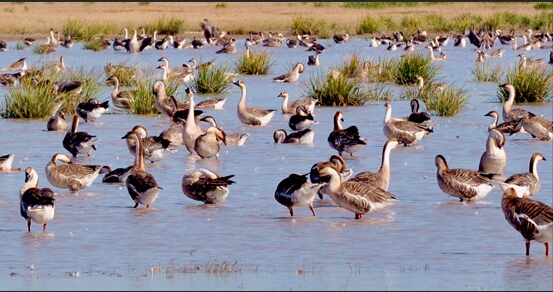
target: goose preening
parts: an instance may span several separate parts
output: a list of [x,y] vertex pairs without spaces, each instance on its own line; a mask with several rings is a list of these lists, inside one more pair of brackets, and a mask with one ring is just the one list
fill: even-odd
[[87,132],[82,131],[78,131],[79,115],[74,115],[71,127],[67,129],[67,132],[62,142],[63,147],[71,153],[74,158],[79,154],[87,154],[90,158],[92,150],[96,150],[96,142],[99,140],[96,136],[88,134]]
[[142,143],[142,139],[139,137],[137,132],[131,132],[127,135],[134,141],[135,148],[134,152],[137,153],[133,166],[130,173],[127,178],[126,183],[127,190],[130,196],[135,203],[133,208],[137,208],[139,204],[146,205],[147,209],[157,198],[159,193],[162,189],[158,184],[153,175],[149,173],[145,170]]
[[553,242],[553,208],[542,202],[526,197],[520,198],[514,188],[507,188],[504,192],[501,204],[505,218],[510,225],[521,234],[526,241],[526,255],[529,256],[530,245],[532,240],[545,244],[545,256],[549,256],[549,242]]
[[426,112],[420,112],[419,110],[420,106],[419,101],[417,98],[411,100],[410,104],[411,108],[411,113],[408,118],[407,120],[413,122],[418,123],[422,123],[431,119],[430,115]]
[[[321,169],[325,166],[332,166],[338,170],[342,178],[342,182],[348,180],[353,173],[353,170],[350,168],[348,169],[344,160],[340,155],[334,154],[328,160],[319,162],[313,164],[310,170],[310,180],[312,184],[318,183],[322,183],[326,181],[321,180],[321,177],[319,173],[319,169]],[[319,187],[318,195],[320,199],[323,199],[323,194]]]
[[354,153],[358,151],[367,144],[367,139],[360,137],[358,129],[355,125],[353,125],[345,129],[344,130],[340,122],[344,121],[343,117],[343,113],[341,111],[337,111],[334,116],[334,126],[333,130],[329,135],[327,139],[329,146],[333,149],[337,150],[339,155],[342,156],[343,152],[348,152],[352,157]]
[[20,59],[19,60],[14,62],[7,66],[3,67],[0,71],[26,71],[27,69],[26,57]]
[[[60,153],[55,153],[45,168],[46,176],[48,181],[55,187],[64,189],[68,189],[73,194],[78,191],[89,187],[97,177],[101,170],[105,170],[102,165],[87,165],[72,163],[71,159],[68,155]],[[57,164],[57,160],[62,162],[65,164]]]
[[522,132],[528,133],[534,138],[539,139],[543,141],[553,141],[553,121],[541,116],[536,116],[534,117],[525,117],[519,120],[514,129],[511,133],[511,135],[515,133]]
[[319,122],[314,120],[314,118],[311,113],[308,113],[308,109],[305,105],[301,105],[296,107],[296,114],[291,116],[289,120],[288,124],[291,129],[295,131],[300,131],[308,129],[314,124],[318,124]]
[[[196,109],[218,109],[216,110],[222,109],[227,99],[226,97],[224,98],[214,98],[208,99],[198,102],[195,106]],[[194,94],[193,90],[190,88],[186,88],[185,91],[189,100],[191,95],[193,96]]]
[[43,232],[46,232],[48,222],[54,219],[55,213],[55,203],[54,192],[49,188],[38,188],[38,184],[39,180],[38,175],[32,167],[27,167],[25,170],[25,182],[23,186],[20,190],[20,214],[27,222],[28,231],[31,232],[31,222],[34,221],[35,223],[43,225]]
[[194,150],[202,159],[214,157],[217,161],[219,157],[220,147],[220,141],[226,145],[226,136],[224,131],[217,127],[212,126],[206,129],[206,133],[202,134],[197,137],[194,146]]
[[277,129],[273,135],[274,143],[285,143],[308,144],[312,144],[313,142],[314,135],[316,131],[308,128],[308,129],[293,132],[288,135],[284,129]]
[[540,181],[538,174],[537,167],[538,162],[542,160],[546,160],[541,153],[537,152],[531,156],[529,164],[529,171],[524,173],[518,173],[512,175],[499,185],[504,191],[508,188],[513,188],[516,192],[519,197],[529,197],[534,195],[539,191],[541,186]]
[[120,83],[119,79],[116,75],[112,75],[105,81],[112,81],[115,83],[115,87],[111,93],[112,105],[116,107],[121,109],[128,110],[130,109],[130,102],[133,98],[133,97],[136,93],[136,91],[126,91],[120,90]]
[[133,165],[129,165],[131,166],[121,168],[117,168],[112,170],[109,166],[104,166],[104,168],[106,172],[102,180],[103,183],[125,183],[127,178],[130,174]]
[[484,115],[489,116],[493,118],[493,122],[488,126],[488,131],[495,129],[500,132],[504,134],[510,134],[514,132],[517,124],[517,122],[515,121],[506,122],[498,124],[499,119],[499,115],[497,111],[493,110]]
[[279,182],[275,191],[274,196],[277,202],[289,209],[290,216],[294,216],[293,211],[293,207],[300,207],[309,206],[313,216],[316,216],[315,211],[313,207],[313,203],[315,196],[321,185],[320,183],[314,184],[309,183],[307,176],[309,174],[303,174],[292,173],[286,178]]
[[171,145],[176,146],[182,145],[183,144],[182,133],[182,129],[183,131],[185,121],[183,120],[178,120],[174,122],[169,126],[169,127],[161,132],[159,136],[160,137],[164,139],[169,140]]
[[326,165],[318,169],[321,181],[326,182],[321,188],[321,192],[329,195],[332,200],[339,206],[355,213],[355,219],[363,219],[365,213],[386,207],[396,201],[394,195],[380,188],[374,187],[365,183],[350,181],[343,182],[340,172],[333,166]]
[[401,118],[391,118],[391,113],[392,109],[391,105],[388,101],[387,103],[385,103],[386,110],[384,122],[383,131],[385,135],[388,139],[393,139],[397,140],[402,143],[406,146],[411,146],[419,141],[429,133],[433,132],[432,126],[429,120],[422,123],[417,123]]
[[378,187],[386,191],[388,190],[390,179],[390,154],[392,150],[398,146],[399,142],[396,140],[387,140],[383,146],[381,162],[381,166],[377,172],[365,171],[361,172],[354,176],[347,181],[354,181],[368,184],[375,187]]
[[69,127],[69,125],[66,120],[65,117],[64,113],[58,109],[62,106],[63,102],[59,102],[61,103],[56,104],[52,110],[51,112],[51,116],[47,123],[47,130],[50,131],[66,131]]
[[274,115],[277,110],[269,109],[265,109],[250,107],[246,107],[246,96],[247,94],[246,85],[242,80],[238,80],[232,83],[241,88],[241,97],[238,103],[237,110],[237,114],[239,118],[242,123],[247,124],[254,126],[263,126],[267,125]]
[[14,168],[12,167],[13,161],[15,157],[15,154],[12,153],[10,154],[0,156],[0,172],[19,171],[21,171],[21,168]]
[[121,139],[126,139],[126,142],[129,152],[134,156],[138,155],[135,151],[137,148],[135,144],[135,141],[131,134],[134,133],[140,138],[141,142],[141,148],[144,152],[142,154],[144,159],[148,159],[152,163],[163,159],[169,155],[178,151],[177,147],[170,144],[172,143],[168,140],[158,136],[148,136],[148,132],[146,128],[140,125],[137,125],[132,128],[132,130],[126,133]]
[[71,37],[69,32],[65,37],[62,44],[61,45],[67,48],[72,48],[74,43],[72,38]]
[[436,176],[439,188],[445,193],[451,196],[459,198],[461,202],[475,201],[483,198],[495,187],[490,182],[490,178],[482,175],[478,171],[460,168],[454,169],[450,169],[444,156],[438,154],[435,158],[435,164],[437,168]]
[[536,116],[536,115],[528,111],[521,108],[512,108],[515,98],[515,89],[513,85],[509,83],[506,83],[499,86],[500,88],[504,88],[508,93],[508,98],[505,102],[503,106],[503,118],[504,122],[516,121],[517,122],[524,117],[532,117]]
[[486,148],[485,152],[481,156],[478,171],[482,173],[493,175],[502,176],[506,166],[507,158],[506,153],[504,147],[506,140],[504,134],[499,131],[495,129],[491,129],[488,133],[488,137],[486,143]]
[[109,105],[109,100],[102,102],[95,98],[92,98],[87,101],[79,103],[77,106],[76,111],[79,117],[83,119],[87,122],[89,121],[93,122],[97,121],[104,112],[108,111]]
[[[225,132],[225,145],[228,146],[242,146],[247,138],[250,136],[248,133],[233,133]],[[206,116],[200,119],[200,120],[208,123],[213,127],[218,127],[215,118],[212,116]]]
[[301,105],[303,105],[307,106],[307,112],[309,113],[313,113],[314,111],[315,105],[319,101],[311,96],[310,96],[300,99],[295,100],[289,103],[289,96],[288,92],[284,91],[283,92],[279,92],[281,93],[276,97],[281,97],[284,99],[283,100],[281,108],[283,114],[296,114],[297,112],[297,107]]
[[200,168],[196,170],[186,174],[182,178],[181,188],[184,194],[188,197],[194,200],[203,202],[206,204],[217,204],[223,202],[228,196],[229,192],[228,185],[236,183],[230,179],[235,175],[221,176],[215,172],[204,168]]
[[282,83],[283,82],[294,82],[298,80],[300,75],[300,74],[304,72],[304,67],[303,63],[299,62],[294,66],[294,68],[293,69],[286,73],[279,76],[273,78],[273,81],[276,82]]

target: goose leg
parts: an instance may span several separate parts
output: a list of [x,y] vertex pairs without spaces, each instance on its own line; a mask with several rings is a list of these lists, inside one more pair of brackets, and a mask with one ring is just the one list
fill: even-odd
[[139,204],[140,203],[136,203],[134,207],[132,208],[137,208]]
[[526,256],[529,256],[530,242],[531,241],[526,241]]
[[31,229],[31,219],[30,218],[26,220],[29,222],[27,223],[28,227],[28,232],[32,231],[31,230],[30,227]]
[[313,207],[313,205],[310,205],[309,207],[314,217],[315,215],[316,217],[315,211]]
[[44,223],[43,226],[43,232],[46,232],[47,224],[48,223]]
[[291,216],[293,216],[293,211],[292,207],[288,207],[289,211]]
[[549,243],[547,242],[544,243],[546,250],[545,255],[548,256],[549,256]]

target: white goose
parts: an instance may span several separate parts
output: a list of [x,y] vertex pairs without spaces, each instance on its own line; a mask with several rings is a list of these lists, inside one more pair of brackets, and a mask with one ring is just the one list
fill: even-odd
[[242,123],[247,124],[254,126],[263,126],[267,125],[274,115],[277,110],[269,109],[263,109],[251,107],[246,107],[246,96],[247,92],[246,89],[246,85],[242,80],[237,80],[234,84],[241,88],[241,97],[238,104],[237,109],[237,114],[239,118]]
[[482,173],[493,175],[502,176],[506,166],[507,158],[504,147],[506,140],[504,134],[495,129],[493,129],[488,132],[488,137],[486,143],[486,148],[485,152],[481,156],[478,171]]
[[[55,187],[64,189],[68,189],[73,194],[78,191],[89,187],[97,177],[103,168],[103,165],[85,165],[73,163],[68,155],[60,153],[55,153],[45,168],[46,176],[48,181]],[[65,164],[56,164],[58,160]]]
[[194,95],[190,95],[188,101],[189,103],[188,114],[186,118],[186,122],[183,128],[182,134],[183,142],[185,146],[190,153],[194,153],[195,151],[194,149],[196,140],[199,136],[205,133],[204,129],[197,124],[194,113],[195,103],[193,96]]
[[546,160],[541,153],[537,152],[532,155],[529,164],[529,172],[513,174],[502,183],[499,183],[499,185],[504,191],[509,188],[513,188],[516,192],[519,197],[531,197],[539,191],[541,187],[540,180],[538,175],[537,166],[538,162],[542,160]]
[[316,216],[313,204],[315,196],[321,185],[321,184],[310,184],[306,176],[309,174],[302,174],[292,173],[278,184],[274,194],[276,201],[289,209],[290,216],[294,216],[293,211],[293,207],[300,207],[309,206],[313,216]]
[[234,181],[230,180],[235,175],[230,175],[222,177],[215,172],[204,168],[200,168],[196,170],[186,174],[183,176],[181,185],[183,193],[188,197],[194,200],[201,201],[207,204],[217,204],[223,202],[228,196],[229,192],[228,185],[235,183]]
[[354,181],[369,184],[374,187],[378,187],[386,191],[388,190],[390,179],[390,156],[391,150],[397,147],[399,143],[397,140],[387,140],[383,146],[381,164],[380,168],[377,172],[365,171],[361,172],[354,176],[347,181]]
[[392,110],[391,104],[387,102],[385,105],[386,109],[384,123],[383,131],[385,135],[388,139],[393,139],[397,140],[407,146],[413,145],[419,141],[429,133],[433,133],[432,125],[425,122],[421,123],[412,122],[402,118],[391,118],[391,114]]
[[25,170],[25,182],[23,186],[20,190],[20,214],[27,222],[28,231],[31,232],[31,222],[34,221],[35,223],[43,225],[43,232],[46,232],[48,222],[54,219],[55,211],[55,203],[54,192],[49,188],[38,188],[38,175],[32,167],[27,167]]

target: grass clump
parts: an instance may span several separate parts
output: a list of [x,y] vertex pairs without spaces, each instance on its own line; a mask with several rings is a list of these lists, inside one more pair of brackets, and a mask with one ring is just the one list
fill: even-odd
[[33,45],[32,52],[35,54],[46,54],[50,53],[55,52],[55,49],[50,46],[46,44],[40,43],[36,43]]
[[107,79],[113,75],[117,76],[122,87],[131,86],[136,85],[136,77],[138,70],[138,65],[130,66],[128,64],[128,59],[117,64],[113,65],[109,61],[104,67],[104,71],[106,79]]
[[[467,105],[469,98],[467,94],[467,90],[463,88],[456,88],[452,85],[445,85],[443,89],[437,88],[427,88],[415,96],[425,103],[430,114],[441,116],[456,116]],[[415,98],[411,96],[410,99]]]
[[236,60],[234,60],[235,71],[240,74],[251,75],[267,75],[271,66],[274,64],[274,59],[272,54],[268,51],[259,51],[251,50],[249,55],[245,53],[240,54]]
[[225,62],[219,65],[211,64],[213,65],[205,67],[201,67],[196,71],[198,71],[197,78],[194,79],[191,84],[191,88],[196,92],[200,94],[211,93],[221,93],[231,86],[233,79],[233,75],[230,71],[230,65]]
[[307,85],[306,96],[311,96],[317,99],[322,106],[352,106],[363,105],[367,99],[367,95],[363,92],[359,79],[351,79],[344,75],[338,74],[337,76],[327,75],[321,72],[310,76],[309,84]]
[[326,24],[324,20],[316,20],[311,17],[306,17],[300,16],[294,18],[292,22],[292,34],[295,35],[299,34],[301,35],[306,34],[313,35],[317,35],[326,30]]
[[173,35],[178,34],[185,29],[185,25],[183,20],[173,17],[169,18],[163,17],[145,26],[146,31],[152,33],[156,30],[158,34]]
[[28,80],[26,82],[22,82],[20,86],[13,86],[8,89],[4,99],[0,105],[1,109],[2,117],[6,118],[21,119],[40,119],[48,117],[53,107],[60,98],[55,92],[53,86],[50,84],[45,84],[38,86]]
[[25,44],[24,42],[20,41],[18,42],[17,42],[16,46],[16,50],[24,50],[26,45]]
[[455,31],[463,32],[467,29],[471,28],[473,23],[475,24],[483,22],[481,17],[468,12],[453,18],[453,27]]
[[83,49],[87,50],[91,50],[95,52],[103,51],[104,50],[109,48],[109,44],[101,39],[93,39],[89,41],[85,41],[83,45]]
[[471,80],[478,82],[499,82],[502,74],[502,68],[498,64],[496,65],[481,63],[476,63],[475,67],[470,69],[472,76]]
[[390,100],[392,99],[392,92],[389,90],[388,85],[378,82],[377,82],[369,84],[365,89],[366,93],[366,99],[369,100],[377,101]]
[[[553,71],[543,67],[530,67],[524,68],[521,66],[516,66],[508,71],[504,80],[502,83],[512,83],[515,89],[515,103],[532,102],[543,102],[552,101],[553,97],[552,93],[553,89]],[[501,88],[497,94],[497,98],[500,102],[504,102],[508,97],[507,91]]]
[[538,3],[534,4],[534,9],[540,10],[543,9],[553,9],[553,3],[549,2],[536,2]]
[[74,39],[72,40],[89,42],[94,40],[97,36],[113,34],[117,32],[117,27],[113,24],[110,23],[96,24],[91,25],[79,20],[74,20],[68,19],[62,28],[62,35],[69,35]]
[[[155,96],[153,93],[153,85],[156,80],[155,75],[150,67],[147,69],[138,71],[135,85],[133,87],[135,93],[129,103],[130,107],[130,111],[134,114],[148,115],[149,114],[157,114],[158,112],[155,106]],[[169,79],[165,84],[166,92],[167,96],[178,96],[180,93],[179,89],[182,82],[175,79]]]
[[429,84],[433,83],[441,67],[432,62],[431,58],[427,55],[419,52],[420,53],[412,53],[406,54],[398,58],[394,59],[384,66],[382,71],[390,70],[391,72],[384,73],[390,75],[392,82],[399,85],[409,85],[416,82],[416,75],[423,77],[424,81]]

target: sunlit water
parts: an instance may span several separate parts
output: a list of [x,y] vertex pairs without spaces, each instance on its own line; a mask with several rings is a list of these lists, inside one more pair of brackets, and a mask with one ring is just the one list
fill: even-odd
[[[273,198],[276,185],[291,173],[307,173],[313,164],[328,159],[334,152],[325,140],[332,129],[332,117],[338,108],[321,107],[315,109],[315,141],[313,145],[273,144],[272,135],[277,128],[287,129],[288,117],[280,113],[281,91],[288,91],[292,101],[304,94],[311,75],[327,71],[355,53],[364,60],[376,61],[383,56],[400,56],[404,51],[390,52],[385,47],[369,48],[367,40],[355,39],[339,46],[328,40],[320,41],[328,49],[320,55],[321,67],[307,67],[298,83],[274,84],[271,78],[283,73],[299,61],[306,63],[309,53],[303,49],[271,48],[275,62],[268,76],[238,76],[247,83],[248,105],[280,110],[267,126],[253,127],[241,124],[236,115],[236,106],[241,93],[234,84],[225,95],[228,99],[223,110],[204,111],[216,118],[221,128],[228,132],[245,132],[251,134],[243,147],[222,147],[219,161],[193,158],[184,147],[166,159],[146,166],[163,189],[149,210],[143,206],[133,209],[133,203],[124,185],[103,184],[99,176],[92,186],[74,195],[49,185],[43,169],[55,152],[67,153],[61,143],[65,133],[46,132],[46,120],[0,120],[2,154],[15,153],[14,167],[33,166],[40,176],[39,187],[51,187],[57,194],[55,219],[50,222],[46,233],[34,222],[30,234],[19,212],[18,192],[24,182],[24,172],[0,172],[0,237],[2,243],[0,277],[3,289],[31,290],[412,290],[553,290],[553,257],[545,257],[544,244],[532,242],[529,257],[525,256],[524,239],[505,221],[500,204],[502,193],[499,187],[478,203],[463,204],[442,192],[436,183],[434,157],[443,154],[452,168],[477,169],[492,118],[484,116],[490,110],[501,112],[502,104],[496,102],[497,83],[472,83],[470,71],[475,65],[476,54],[471,45],[465,48],[453,47],[451,43],[445,49],[450,60],[442,63],[439,79],[466,89],[470,98],[469,105],[455,117],[435,117],[435,132],[411,148],[399,147],[392,151],[390,191],[400,200],[393,205],[354,221],[354,213],[339,208],[328,198],[315,200],[316,217],[306,208],[296,208],[294,217]],[[151,49],[135,56],[110,49],[97,53],[81,49],[82,43],[71,49],[60,48],[51,55],[33,55],[29,48],[18,52],[10,42],[11,50],[0,55],[2,67],[24,56],[31,65],[64,56],[67,67],[102,68],[108,61],[117,64],[122,61],[155,67],[160,56],[168,57],[171,66],[178,66],[194,57],[202,62],[214,59],[216,63],[235,60],[238,55],[216,55],[217,48],[159,51]],[[99,137],[98,149],[89,157],[79,155],[75,163],[104,164],[114,168],[130,165],[134,160],[121,137],[135,125],[144,125],[153,136],[170,126],[167,116],[142,116],[116,113],[103,115],[97,123],[81,123],[79,129]],[[382,131],[385,102],[372,102],[364,106],[339,108],[344,114],[344,126],[356,125],[370,143],[345,162],[356,172],[379,169],[385,137]],[[533,152],[541,152],[547,160],[538,164],[542,188],[534,198],[552,206],[553,151],[551,142],[538,141],[525,134],[508,135],[505,147],[508,158],[505,176],[526,171]],[[185,197],[181,189],[182,175],[200,167],[206,167],[224,175],[235,174],[229,197],[220,205],[207,206]],[[390,86],[394,94],[392,117],[401,117],[410,114],[409,100],[399,100],[400,87]],[[517,105],[552,119],[552,103]],[[507,68],[518,62],[517,53],[507,46],[503,58],[487,62],[503,62]],[[529,57],[548,58],[549,50],[524,52]],[[230,266],[224,273],[208,272],[218,264]],[[106,87],[98,99],[108,99],[111,88]],[[241,38],[238,42],[239,53],[243,50]],[[2,99],[7,88],[0,88]]]

